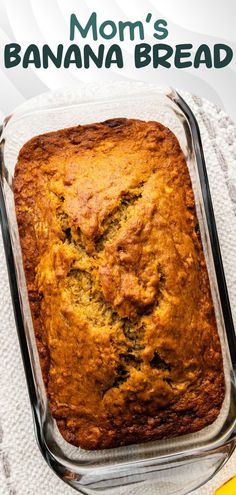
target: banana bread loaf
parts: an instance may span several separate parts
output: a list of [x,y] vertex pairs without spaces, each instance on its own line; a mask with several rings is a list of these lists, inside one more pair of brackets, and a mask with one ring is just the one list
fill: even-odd
[[205,262],[198,227],[190,178],[184,157],[176,138],[170,130],[159,123],[119,118],[100,123],[75,127],[37,136],[24,145],[19,155],[14,178],[14,195],[28,291],[38,349],[51,412],[63,436],[68,442],[86,449],[106,448],[195,432],[212,423],[218,416],[224,396],[224,381],[221,351]]

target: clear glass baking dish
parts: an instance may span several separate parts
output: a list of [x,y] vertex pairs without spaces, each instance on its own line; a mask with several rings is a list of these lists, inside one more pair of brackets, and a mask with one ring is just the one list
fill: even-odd
[[[96,492],[120,495],[127,492],[132,495],[149,490],[163,495],[186,494],[207,481],[215,474],[229,457],[235,447],[236,429],[236,390],[235,386],[236,344],[234,329],[218,240],[199,129],[195,118],[188,106],[176,91],[170,89],[163,91],[153,88],[148,92],[140,88],[134,95],[125,90],[115,97],[94,94],[81,98],[76,92],[69,98],[59,98],[52,95],[34,101],[23,109],[19,108],[12,116],[5,119],[1,133],[1,186],[0,195],[1,221],[13,304],[33,415],[37,440],[42,453],[50,467],[67,483],[81,493],[91,495]],[[12,185],[12,179],[18,154],[22,146],[32,137],[39,134],[75,125],[102,121],[117,117],[125,117],[159,121],[170,128],[178,138],[187,161],[194,191],[197,213],[209,277],[223,354],[226,391],[225,399],[219,416],[213,424],[194,434],[182,436],[172,439],[151,442],[101,451],[87,451],[70,445],[62,438],[50,413],[41,373],[28,300],[15,213]]]

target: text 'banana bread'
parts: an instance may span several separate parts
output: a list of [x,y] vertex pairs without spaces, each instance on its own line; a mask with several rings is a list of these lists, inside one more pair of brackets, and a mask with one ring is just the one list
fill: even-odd
[[177,140],[171,131],[159,123],[119,118],[100,123],[69,128],[35,137],[23,146],[19,156],[14,179],[14,195],[30,303],[40,359],[51,412],[63,436],[68,442],[86,449],[101,449],[195,432],[212,423],[218,417],[224,396],[224,380],[221,351],[205,261],[196,216],[192,187],[186,162]]

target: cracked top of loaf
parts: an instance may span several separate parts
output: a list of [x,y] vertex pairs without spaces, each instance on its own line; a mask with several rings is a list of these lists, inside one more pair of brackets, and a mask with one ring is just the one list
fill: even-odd
[[195,432],[212,423],[219,413],[224,396],[224,382],[221,351],[202,246],[198,227],[190,178],[185,159],[176,138],[170,130],[159,123],[120,118],[100,123],[69,128],[35,137],[23,146],[19,156],[14,179],[14,195],[28,291],[38,349],[51,412],[63,436],[68,442],[86,449],[106,448]]

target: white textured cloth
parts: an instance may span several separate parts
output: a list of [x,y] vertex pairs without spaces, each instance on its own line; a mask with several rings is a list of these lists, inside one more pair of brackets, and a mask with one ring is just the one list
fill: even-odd
[[[71,495],[76,492],[61,481],[56,476],[49,468],[43,458],[37,446],[34,433],[30,406],[14,319],[6,266],[1,234],[0,236],[0,393],[0,495]],[[200,126],[217,225],[227,282],[234,320],[236,323],[236,127],[225,113],[208,102],[197,97],[184,94],[183,94],[196,116]],[[195,495],[211,495],[216,488],[228,478],[236,473],[236,452],[213,480],[195,492]],[[151,487],[149,492],[145,488],[145,494],[155,495]]]

